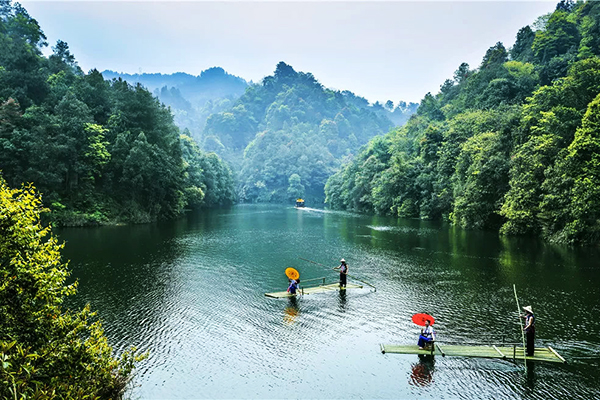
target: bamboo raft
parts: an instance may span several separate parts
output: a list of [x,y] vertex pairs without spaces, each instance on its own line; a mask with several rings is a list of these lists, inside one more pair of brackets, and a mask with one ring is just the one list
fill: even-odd
[[291,294],[286,291],[268,293],[264,293],[266,297],[276,298],[280,298],[293,297],[297,295],[303,295],[326,292],[342,290],[349,289],[362,289],[364,286],[350,283],[348,283],[344,289],[344,287],[340,287],[339,283],[333,283],[331,284],[325,284],[317,286],[309,287],[302,287],[298,289],[296,295]]
[[382,353],[409,354],[435,355],[448,356],[472,357],[491,358],[498,358],[506,360],[524,360],[566,363],[567,361],[550,346],[543,348],[535,348],[534,356],[526,356],[523,347],[518,347],[515,345],[511,347],[491,345],[481,346],[449,345],[445,345],[441,346],[436,343],[435,348],[421,349],[415,345],[380,345]]

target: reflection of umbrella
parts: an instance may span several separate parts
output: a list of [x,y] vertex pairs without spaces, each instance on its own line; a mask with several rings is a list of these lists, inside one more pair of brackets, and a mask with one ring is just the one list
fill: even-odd
[[290,279],[298,279],[300,275],[298,271],[293,268],[289,267],[291,268],[287,268],[285,271],[286,276]]
[[425,321],[428,320],[430,321],[430,324],[434,324],[435,320],[434,319],[431,315],[423,313],[417,313],[412,316],[412,322],[420,326],[425,326]]

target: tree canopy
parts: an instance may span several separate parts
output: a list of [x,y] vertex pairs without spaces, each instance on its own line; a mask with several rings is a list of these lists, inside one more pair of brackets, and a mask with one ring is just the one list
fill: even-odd
[[286,202],[292,199],[302,192],[311,204],[320,204],[324,199],[323,188],[328,177],[339,168],[343,159],[352,154],[372,137],[386,132],[393,124],[390,117],[402,124],[415,109],[417,105],[400,102],[395,109],[391,100],[387,102],[385,107],[378,103],[370,106],[368,101],[348,91],[336,91],[327,89],[310,73],[298,72],[290,65],[280,61],[273,75],[265,77],[260,83],[250,86],[242,96],[227,110],[212,115],[208,118],[202,141],[203,148],[216,152],[229,161],[239,173],[238,191],[242,201]]
[[[230,170],[217,158],[212,159],[197,147],[186,148],[186,159],[181,152],[185,144],[169,110],[139,84],[133,86],[122,79],[107,80],[95,69],[86,74],[80,69],[67,44],[60,39],[52,49],[54,53],[46,58],[40,50],[46,45],[44,34],[36,21],[18,4],[2,0],[0,10],[0,97],[0,171],[10,185],[17,186],[24,182],[33,182],[44,195],[44,201],[52,211],[52,219],[60,224],[75,225],[107,223],[124,221],[144,222],[177,216],[189,205],[192,197],[194,206],[228,204],[234,201],[233,182]],[[189,196],[196,188],[203,188],[205,202],[198,203],[198,196]],[[194,179],[189,178],[190,164],[195,166]],[[209,159],[213,161],[196,163],[195,159]]]
[[600,185],[597,168],[598,106],[600,87],[600,3],[561,1],[554,12],[539,19],[535,25],[519,29],[514,46],[507,50],[500,41],[487,50],[478,69],[472,69],[465,62],[459,66],[452,79],[445,80],[439,93],[425,95],[416,113],[406,125],[370,142],[347,164],[329,179],[326,186],[327,202],[335,208],[409,217],[446,219],[465,228],[480,229],[499,229],[502,234],[536,234],[553,241],[568,243],[598,243],[600,228],[599,196],[595,191]]

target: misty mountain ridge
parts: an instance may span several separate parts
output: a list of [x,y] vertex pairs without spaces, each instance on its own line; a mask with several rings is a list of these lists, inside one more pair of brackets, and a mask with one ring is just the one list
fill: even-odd
[[[390,100],[384,105],[377,103],[371,105],[368,100],[347,90],[341,91],[326,88],[310,73],[298,72],[284,62],[279,62],[273,75],[267,76],[258,83],[248,87],[245,92],[229,109],[210,115],[200,138],[201,147],[207,151],[213,151],[231,163],[238,174],[238,193],[241,201],[258,202],[286,202],[296,197],[308,197],[313,205],[324,201],[324,185],[327,177],[339,168],[343,159],[351,156],[374,136],[384,134],[395,125],[389,118],[393,113],[393,104]],[[396,115],[400,114],[407,119],[417,107],[401,102]]]
[[170,74],[154,73],[131,74],[106,70],[101,73],[106,79],[121,78],[127,81],[131,84],[140,83],[152,92],[156,94],[156,90],[176,88],[186,100],[196,105],[204,105],[205,101],[231,97],[238,97],[243,94],[248,84],[246,80],[228,73],[222,67],[213,67],[203,71],[197,76],[182,72]]

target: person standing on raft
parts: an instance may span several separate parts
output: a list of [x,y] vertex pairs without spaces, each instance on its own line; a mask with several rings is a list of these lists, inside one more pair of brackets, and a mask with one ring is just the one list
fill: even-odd
[[535,327],[535,317],[531,306],[526,306],[522,308],[526,311],[526,315],[520,317],[525,319],[525,326],[523,329],[526,334],[526,348],[527,356],[533,356],[534,354]]
[[339,270],[340,272],[340,287],[341,287],[345,288],[347,283],[348,266],[346,263],[345,259],[342,258],[340,261],[341,262],[340,266],[332,268],[335,270]]
[[431,327],[431,322],[429,319],[425,321],[425,327],[421,330],[421,334],[419,337],[418,343],[419,349],[423,349],[428,345],[432,345],[435,340],[435,330],[434,332],[432,325]]

